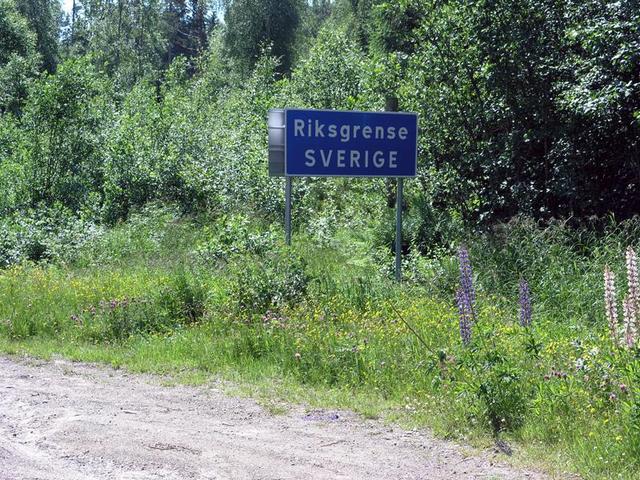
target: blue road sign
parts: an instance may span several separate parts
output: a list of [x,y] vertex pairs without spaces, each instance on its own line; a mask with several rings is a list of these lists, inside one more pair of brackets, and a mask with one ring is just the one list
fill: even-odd
[[416,176],[417,158],[417,115],[412,113],[333,111],[286,109],[285,114],[285,175],[290,176],[407,177]]

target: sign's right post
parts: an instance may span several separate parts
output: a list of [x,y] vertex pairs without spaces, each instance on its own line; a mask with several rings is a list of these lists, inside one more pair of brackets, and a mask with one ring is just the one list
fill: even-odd
[[[402,282],[402,217],[403,195],[403,178],[399,176],[396,180],[397,185],[396,198],[396,228],[395,251],[395,277],[397,282]],[[397,112],[399,105],[398,98],[394,96],[390,96],[386,98],[385,106],[385,110],[389,112]]]
[[403,195],[403,178],[397,178],[396,221],[395,259],[395,277],[397,282],[402,282],[402,217]]

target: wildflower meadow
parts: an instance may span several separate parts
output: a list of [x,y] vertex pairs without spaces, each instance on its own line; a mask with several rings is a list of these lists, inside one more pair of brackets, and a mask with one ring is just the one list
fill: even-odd
[[133,370],[169,374],[188,382],[205,382],[212,374],[253,386],[257,396],[351,408],[367,416],[414,426],[429,426],[438,435],[491,448],[496,444],[519,460],[557,473],[576,472],[587,478],[638,478],[640,446],[640,358],[638,347],[638,276],[635,246],[628,242],[639,226],[632,222],[611,229],[607,235],[592,238],[594,254],[575,251],[571,245],[572,231],[561,224],[544,231],[524,219],[510,224],[491,244],[473,240],[431,259],[406,257],[403,283],[392,280],[392,257],[354,249],[358,238],[347,234],[340,243],[325,246],[313,237],[298,237],[291,248],[284,246],[279,232],[236,220],[225,219],[226,227],[203,228],[197,219],[179,218],[161,208],[88,241],[69,262],[54,264],[19,264],[0,272],[0,347],[9,353],[23,352],[47,357],[55,353],[82,360],[105,362]]

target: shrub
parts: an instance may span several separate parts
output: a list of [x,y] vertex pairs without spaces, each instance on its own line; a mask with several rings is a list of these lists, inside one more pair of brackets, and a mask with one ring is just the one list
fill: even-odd
[[215,225],[206,227],[204,233],[206,238],[196,248],[195,254],[206,263],[225,264],[237,256],[249,254],[254,255],[263,255],[272,250],[276,245],[275,235],[272,230],[261,230],[256,222],[243,215],[224,215],[216,220]]
[[182,270],[170,277],[169,284],[159,291],[158,302],[159,309],[158,314],[181,324],[192,324],[202,319],[205,313],[205,308],[207,297],[207,290],[205,285],[194,275]]
[[168,318],[158,313],[151,302],[147,299],[129,299],[125,298],[102,301],[96,306],[91,306],[85,309],[81,313],[72,315],[71,319],[80,327],[79,337],[97,342],[122,341],[135,334],[166,333],[173,326]]
[[102,234],[102,229],[92,222],[75,216],[68,210],[57,203],[52,207],[42,207],[24,212],[18,212],[11,216],[0,221],[0,268],[24,261],[42,262],[47,261],[62,263],[73,260],[84,245]]
[[233,278],[231,283],[229,296],[236,313],[241,313],[250,318],[256,314],[261,315],[271,309],[277,309],[286,305],[301,300],[305,295],[310,279],[306,271],[306,262],[302,257],[286,251],[277,251],[262,257],[250,257],[238,260],[233,269]]
[[483,413],[491,429],[495,434],[505,431],[509,432],[518,430],[524,425],[527,409],[527,401],[522,380],[522,374],[515,368],[507,364],[497,364],[488,368],[482,377],[477,393],[481,401]]

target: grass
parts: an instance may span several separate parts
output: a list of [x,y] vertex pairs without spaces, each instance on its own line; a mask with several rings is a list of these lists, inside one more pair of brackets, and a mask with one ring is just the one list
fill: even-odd
[[[0,351],[49,358],[54,355],[167,376],[169,382],[200,384],[219,377],[229,381],[234,393],[257,397],[272,413],[284,413],[289,403],[353,410],[368,418],[380,418],[410,427],[429,426],[437,435],[482,446],[491,445],[496,435],[517,446],[515,462],[541,464],[551,472],[577,471],[585,478],[637,478],[639,472],[640,408],[636,402],[640,368],[637,350],[614,349],[608,335],[601,302],[600,271],[607,262],[623,277],[620,249],[634,236],[636,225],[617,227],[612,233],[582,240],[588,246],[576,250],[571,231],[560,225],[542,231],[527,222],[516,223],[490,236],[468,240],[478,288],[478,316],[470,346],[464,347],[459,338],[457,313],[452,300],[458,280],[456,257],[445,253],[435,258],[412,256],[405,267],[413,279],[400,287],[379,272],[386,269],[367,252],[368,239],[354,238],[355,251],[346,230],[331,245],[317,243],[311,238],[298,238],[294,249],[286,249],[273,233],[250,221],[227,218],[209,228],[159,212],[118,227],[80,251],[76,261],[65,266],[20,265],[0,272]],[[517,283],[521,275],[527,277],[534,293],[534,325],[526,330],[517,321]],[[409,323],[425,342],[418,340],[401,319]]]

